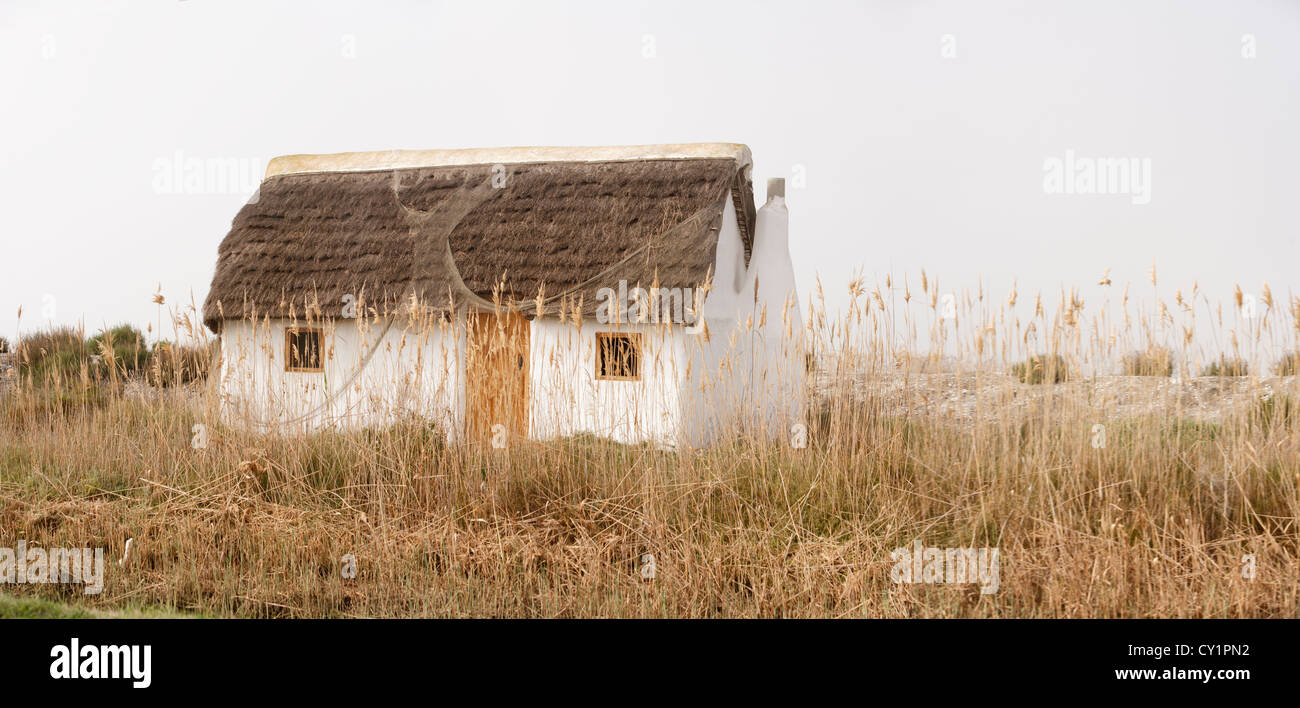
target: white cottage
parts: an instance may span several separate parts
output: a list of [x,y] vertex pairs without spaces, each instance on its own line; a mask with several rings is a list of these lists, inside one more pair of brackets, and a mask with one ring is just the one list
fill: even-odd
[[733,143],[588,148],[523,148],[298,155],[273,159],[256,198],[241,210],[222,244],[203,319],[222,341],[221,391],[223,415],[232,423],[284,431],[388,425],[410,419],[433,421],[451,436],[506,442],[512,435],[544,439],[590,432],[628,443],[700,445],[736,433],[785,436],[800,421],[804,388],[803,331],[790,256],[783,180],[769,181],[766,205],[754,210],[750,149]]

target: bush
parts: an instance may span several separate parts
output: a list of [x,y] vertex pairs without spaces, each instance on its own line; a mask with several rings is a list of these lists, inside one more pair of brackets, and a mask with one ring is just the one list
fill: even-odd
[[87,365],[89,353],[79,331],[70,327],[60,327],[23,337],[16,348],[15,357],[20,373],[38,380],[44,380],[56,375],[66,378],[78,377],[83,367]]
[[1023,383],[1031,384],[1052,383],[1059,383],[1067,380],[1068,366],[1063,356],[1054,354],[1052,355],[1039,355],[1028,358],[1026,361],[1014,364],[1012,368],[1012,374]]
[[1248,376],[1248,366],[1246,362],[1239,358],[1234,358],[1220,357],[1220,359],[1209,364],[1202,369],[1202,376]]
[[1300,351],[1285,354],[1274,366],[1274,373],[1279,376],[1291,376],[1300,374]]
[[1172,352],[1168,349],[1163,347],[1150,347],[1144,351],[1134,351],[1124,356],[1122,362],[1122,371],[1124,375],[1133,376],[1157,376],[1168,377],[1172,375],[1174,369]]
[[100,357],[99,364],[106,370],[111,365],[120,376],[147,371],[151,353],[147,345],[144,334],[129,324],[123,324],[102,332],[89,340],[87,345],[90,355]]
[[16,352],[16,362],[22,374],[40,383],[56,377],[66,379],[79,378],[83,369],[91,378],[106,378],[113,375],[142,374],[147,370],[151,355],[142,332],[129,325],[121,325],[101,332],[84,342],[80,331],[71,327],[62,327],[33,334],[22,338]]
[[159,342],[150,350],[142,331],[124,324],[101,332],[88,340],[83,341],[79,330],[66,327],[41,332],[22,338],[15,354],[15,362],[21,374],[40,384],[58,378],[65,380],[79,379],[84,371],[93,380],[117,377],[143,377],[148,383],[158,386],[185,384],[205,379],[219,352],[219,342],[215,340],[190,346]]

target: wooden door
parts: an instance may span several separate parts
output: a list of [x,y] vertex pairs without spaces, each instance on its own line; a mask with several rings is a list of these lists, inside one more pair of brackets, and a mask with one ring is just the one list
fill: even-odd
[[528,433],[529,409],[529,355],[530,333],[529,322],[520,312],[504,312],[469,313],[467,320],[466,384],[467,396],[466,416],[468,433],[471,440],[490,443],[496,434],[505,431],[505,442],[525,438]]

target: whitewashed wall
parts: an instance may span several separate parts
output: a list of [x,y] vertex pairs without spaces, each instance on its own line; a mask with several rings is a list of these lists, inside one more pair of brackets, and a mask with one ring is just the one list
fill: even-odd
[[259,322],[229,321],[223,324],[221,389],[223,415],[231,423],[288,433],[327,428],[350,428],[385,425],[411,418],[428,419],[453,431],[463,396],[462,362],[463,340],[449,322],[417,326],[404,318],[377,321],[342,320],[318,325],[323,329],[323,373],[285,372],[285,330],[293,324],[283,319]]
[[[530,369],[532,437],[539,439],[549,439],[581,433],[590,433],[626,443],[647,442],[666,445],[675,444],[678,424],[678,384],[681,378],[683,332],[681,327],[666,324],[610,325],[591,321],[561,324],[556,318],[532,320]],[[642,338],[641,381],[600,380],[596,378],[596,333],[609,331],[640,333]]]
[[755,239],[748,268],[743,263],[743,244],[733,208],[728,203],[719,239],[714,286],[703,309],[711,336],[709,342],[698,341],[685,349],[688,378],[682,382],[682,441],[701,446],[735,434],[787,437],[792,426],[803,421],[804,369],[803,328],[788,241],[788,214],[783,197],[775,197],[757,211],[755,229]]
[[745,408],[750,365],[748,332],[738,314],[744,309],[741,296],[747,276],[744,258],[744,245],[732,199],[727,199],[716,252],[712,287],[701,309],[710,336],[706,343],[702,337],[696,338],[682,349],[686,364],[680,384],[681,396],[679,407],[680,442],[693,446],[702,446],[737,429]]

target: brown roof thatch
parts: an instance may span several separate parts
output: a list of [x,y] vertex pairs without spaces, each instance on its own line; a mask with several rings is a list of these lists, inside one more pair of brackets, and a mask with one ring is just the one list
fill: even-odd
[[546,312],[558,311],[561,298],[571,304],[581,298],[585,315],[595,312],[597,289],[617,286],[618,280],[664,287],[697,287],[707,279],[713,264],[725,199],[733,199],[748,257],[752,242],[754,209],[747,148],[726,145],[744,152],[681,157],[671,151],[648,158],[563,160],[382,168],[348,167],[332,171],[304,157],[282,159],[308,162],[273,163],[256,199],[241,210],[220,247],[217,268],[204,309],[204,322],[216,332],[223,318],[302,316],[313,303],[329,314],[350,294],[381,311],[394,311],[415,297],[426,307],[444,307],[453,301],[484,306],[499,286],[505,300],[530,301],[543,292]]

